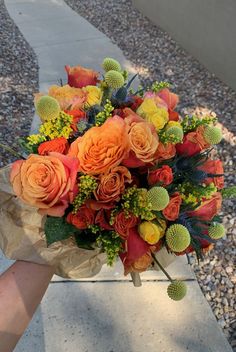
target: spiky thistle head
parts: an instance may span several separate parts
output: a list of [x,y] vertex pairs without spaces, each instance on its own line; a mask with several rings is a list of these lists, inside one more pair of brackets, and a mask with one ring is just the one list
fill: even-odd
[[208,233],[211,238],[216,240],[221,238],[224,237],[225,233],[225,229],[223,225],[219,223],[214,223],[209,227],[208,232]]
[[117,89],[121,88],[124,84],[124,79],[123,75],[119,72],[114,70],[109,70],[105,75],[105,81],[110,88]]
[[170,199],[169,200],[169,195],[167,191],[164,187],[152,187],[147,193],[147,198],[149,203],[151,204],[152,210],[157,211],[163,210],[168,204]]
[[174,252],[181,252],[183,251],[190,245],[191,239],[188,229],[184,226],[180,224],[173,224],[167,229],[166,234],[166,241],[169,248]]
[[103,69],[107,72],[111,70],[118,71],[122,70],[121,69],[120,63],[116,60],[112,58],[111,58],[108,57],[104,59],[102,65]]
[[172,137],[175,141],[176,143],[180,143],[182,140],[184,135],[183,133],[183,129],[181,127],[177,126],[172,126],[167,129],[166,134],[168,137]]
[[58,117],[61,109],[60,110],[60,106],[57,100],[54,98],[50,96],[43,96],[41,97],[40,97],[36,104],[36,111],[42,122],[44,122]]
[[187,288],[186,284],[183,281],[175,280],[174,281],[173,280],[169,286],[168,285],[167,292],[170,299],[177,301],[182,300],[185,296],[187,292]]
[[211,145],[219,144],[222,139],[222,132],[220,128],[213,126],[209,126],[205,128],[204,133],[204,138],[208,144],[209,143]]

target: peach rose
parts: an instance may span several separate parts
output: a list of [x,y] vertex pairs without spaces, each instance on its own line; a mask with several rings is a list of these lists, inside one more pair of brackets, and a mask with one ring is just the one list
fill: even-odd
[[179,98],[176,94],[171,92],[168,88],[163,88],[165,89],[160,90],[157,95],[163,100],[164,100],[168,107],[171,111],[175,109],[175,108],[179,102]]
[[57,152],[65,155],[69,147],[69,144],[66,138],[62,137],[60,137],[52,140],[41,143],[39,147],[38,148],[38,153],[41,155],[48,155],[50,151],[51,152]]
[[95,212],[91,209],[83,205],[78,210],[76,214],[70,213],[68,214],[66,219],[68,223],[73,224],[76,228],[81,229],[85,229],[89,227],[87,226],[94,224],[95,218]]
[[166,186],[172,183],[173,179],[173,173],[171,168],[167,165],[163,165],[162,167],[155,170],[149,172],[148,177],[148,183],[149,185],[153,185],[159,183],[160,183],[160,185],[165,187]]
[[180,206],[182,202],[182,199],[179,193],[177,192],[176,192],[171,196],[169,204],[167,206],[162,212],[165,218],[169,220],[170,221],[174,221],[178,218],[180,209]]
[[115,216],[114,227],[115,231],[124,239],[127,238],[129,231],[129,229],[137,225],[138,221],[138,218],[134,215],[131,212],[128,216],[123,212],[125,211],[121,211]]
[[65,68],[66,71],[68,76],[68,83],[71,87],[80,88],[90,85],[95,85],[99,82],[98,77],[99,73],[93,70],[84,68],[84,67],[78,65],[78,66],[71,67],[68,65],[66,65]]
[[124,193],[125,187],[125,183],[131,183],[132,181],[131,175],[129,171],[126,167],[122,166],[117,166],[108,171],[107,173],[99,175],[98,180],[98,186],[95,192],[94,193],[96,199],[100,201],[108,202],[115,201],[119,200],[120,194]]
[[[221,161],[222,160],[212,160],[208,159],[206,162],[199,167],[197,168],[209,174],[215,175],[219,175],[224,173],[223,165]],[[219,189],[222,189],[224,186],[224,176],[220,176],[216,177],[212,176],[214,177],[209,177],[204,180],[204,183],[208,185],[209,184],[213,182],[215,186]]]
[[76,139],[71,145],[68,155],[78,158],[80,162],[79,171],[83,172],[90,175],[96,175],[101,173],[105,173],[111,168],[119,165],[123,159],[127,157],[129,150],[129,144],[126,124],[123,119],[118,116],[110,117],[101,127],[93,127],[86,132],[83,136]]
[[157,134],[154,125],[144,120],[140,117],[134,113],[125,118],[125,122],[128,128],[128,135],[130,147],[131,151],[129,157],[123,161],[123,164],[128,167],[135,167],[142,166],[146,163],[152,162],[154,160],[156,151],[159,143]]
[[27,160],[19,160],[14,163],[12,167],[10,178],[15,194],[23,201],[32,206],[39,208],[39,213],[43,215],[47,215],[60,217],[64,215],[65,210],[73,200],[77,189],[76,180],[78,165],[78,160],[52,151],[48,156],[43,156],[31,154]]
[[124,270],[124,275],[127,275],[132,272],[138,272],[140,273],[146,271],[149,266],[151,265],[152,261],[153,260],[150,252],[146,253],[139,258],[137,259],[129,265],[125,263],[124,264],[125,272]]
[[155,156],[155,159],[159,161],[170,159],[174,157],[176,153],[175,145],[174,145],[170,143],[164,144],[160,142],[157,149]]

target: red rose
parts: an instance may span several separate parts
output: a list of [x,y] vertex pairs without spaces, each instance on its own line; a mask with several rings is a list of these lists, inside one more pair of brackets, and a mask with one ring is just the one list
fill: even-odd
[[157,148],[157,150],[155,154],[155,160],[161,161],[164,160],[170,159],[175,156],[176,152],[175,145],[174,145],[170,143],[165,144],[160,142]]
[[132,271],[145,271],[150,264],[152,260],[152,258],[150,252],[150,245],[147,244],[139,235],[137,229],[133,227],[129,231],[129,233],[126,241],[124,246],[125,248],[125,252],[121,253],[120,252],[120,257],[123,263],[125,271],[125,275]]
[[201,219],[202,220],[208,221],[212,220],[214,216],[218,214],[221,208],[222,202],[222,198],[221,193],[218,192],[214,194],[211,199],[203,201],[203,202],[196,210],[188,212],[188,215],[192,217],[197,217]]
[[66,219],[68,223],[70,223],[72,224],[79,229],[85,229],[89,227],[87,226],[94,224],[95,216],[95,212],[91,209],[84,205],[80,207],[76,214],[70,213],[68,214]]
[[99,80],[98,79],[98,72],[79,66],[71,67],[68,65],[66,65],[65,68],[66,71],[68,76],[68,84],[72,87],[77,88],[81,88],[90,85],[96,85]]
[[178,154],[182,155],[191,156],[196,154],[205,149],[209,148],[211,146],[205,141],[204,136],[204,126],[199,126],[195,131],[187,133],[184,137],[183,142],[176,145],[176,149]]
[[174,221],[178,218],[180,209],[180,206],[182,202],[182,199],[179,193],[177,192],[173,194],[168,205],[167,206],[162,212],[166,219],[167,219],[170,221]]
[[142,104],[143,100],[144,99],[138,96],[132,96],[133,101],[131,106],[129,107],[134,111],[136,111],[141,104]]
[[138,221],[138,218],[132,214],[131,213],[127,216],[128,215],[125,215],[124,211],[120,211],[115,217],[114,226],[115,231],[123,238],[127,238],[129,231],[129,229],[137,225]]
[[69,148],[69,145],[67,139],[63,137],[59,137],[49,141],[44,142],[39,145],[38,150],[39,155],[48,155],[49,152],[57,152],[62,154],[66,154]]
[[114,229],[113,226],[110,225],[109,222],[111,214],[111,209],[100,209],[97,214],[96,216],[95,223],[99,225],[102,229],[107,230],[112,230]]
[[[198,168],[199,169],[207,173],[212,174],[224,174],[223,165],[221,161],[222,160],[214,160],[208,159],[207,161]],[[222,189],[224,186],[224,176],[220,176],[216,177],[210,177],[204,180],[204,183],[208,185],[209,184],[213,182],[215,186],[219,189]]]
[[164,165],[160,168],[149,172],[148,177],[148,184],[151,185],[157,184],[160,183],[160,185],[165,187],[166,186],[172,183],[173,179],[173,175],[172,170],[168,165]]

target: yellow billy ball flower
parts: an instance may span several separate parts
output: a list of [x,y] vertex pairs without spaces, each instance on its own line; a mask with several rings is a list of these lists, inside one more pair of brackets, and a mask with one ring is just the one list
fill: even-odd
[[146,120],[154,125],[157,130],[159,130],[163,128],[168,121],[169,115],[168,116],[168,112],[165,108],[161,107],[158,107],[154,99],[150,98],[146,98],[140,106],[137,111],[137,115],[138,114]]
[[111,70],[118,71],[122,70],[121,69],[120,63],[116,60],[112,58],[111,58],[108,57],[103,60],[103,64],[102,65],[105,71],[107,72]]
[[143,239],[143,240],[152,245],[156,244],[159,240],[161,237],[161,232],[159,227],[155,224],[149,221],[144,221],[139,225],[138,230],[140,235]]
[[220,128],[213,126],[207,126],[204,132],[204,137],[207,143],[209,143],[210,145],[219,144],[222,139],[222,132]]
[[181,123],[177,121],[169,121],[167,125],[166,126],[167,129],[171,127],[178,126],[176,127],[182,128]]
[[209,228],[208,233],[211,238],[217,240],[215,239],[219,239],[225,236],[225,231],[226,233],[224,226],[220,223],[213,223]]
[[44,96],[40,97],[36,104],[36,111],[42,122],[43,122],[54,119],[58,117],[61,109],[60,110],[60,106],[58,102],[55,98],[48,96]]
[[187,288],[185,283],[182,281],[174,280],[176,281],[172,281],[170,285],[168,286],[167,291],[169,297],[173,300],[177,301],[182,300],[185,296],[187,292]]

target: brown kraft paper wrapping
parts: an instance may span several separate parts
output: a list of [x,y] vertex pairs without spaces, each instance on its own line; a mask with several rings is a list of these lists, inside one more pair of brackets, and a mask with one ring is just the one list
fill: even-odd
[[[45,235],[43,230],[45,218],[37,212],[37,208],[32,207],[24,203],[14,195],[11,185],[9,181],[9,176],[11,165],[0,169],[0,247],[7,258],[15,260],[20,260],[32,262],[40,264],[54,265],[56,274],[64,278],[77,279],[95,276],[101,270],[102,265],[106,263],[106,255],[97,248],[93,250],[87,250],[78,248],[72,237],[66,240],[54,243],[47,247]],[[165,267],[175,260],[175,256],[170,254],[164,249],[155,254],[160,263]],[[155,270],[159,269],[155,265]]]

